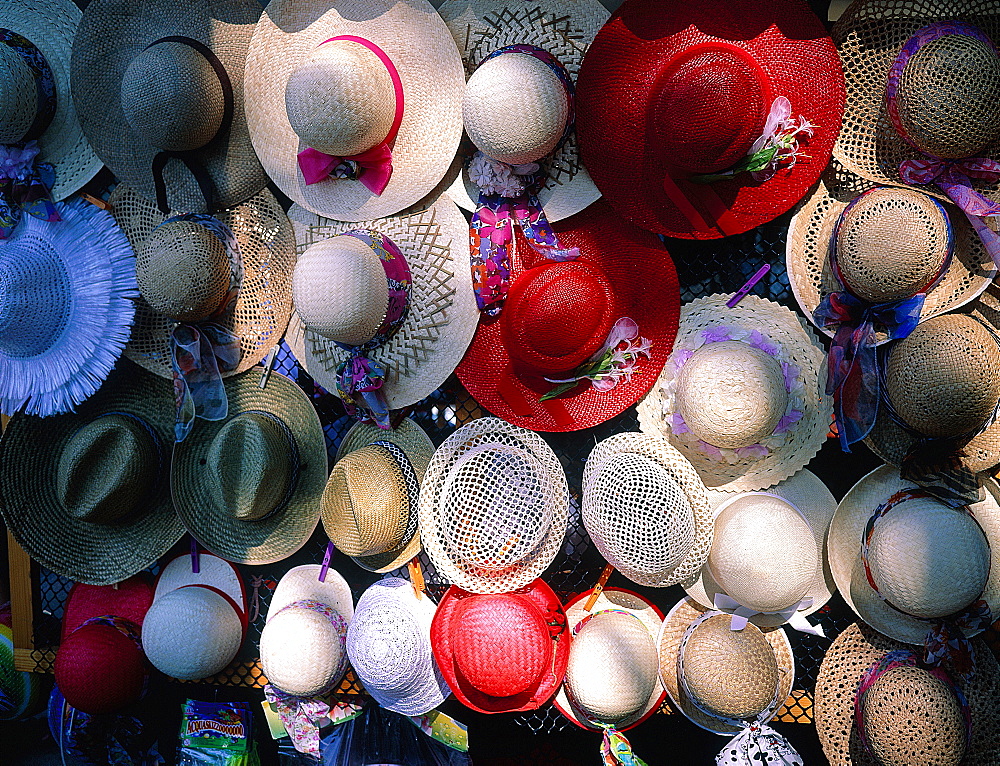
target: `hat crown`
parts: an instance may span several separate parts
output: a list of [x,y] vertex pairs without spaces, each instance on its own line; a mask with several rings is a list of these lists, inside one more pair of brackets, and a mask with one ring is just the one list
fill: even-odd
[[304,145],[334,156],[351,156],[367,151],[385,140],[392,126],[396,110],[394,85],[387,67],[372,50],[359,43],[347,40],[335,40],[323,44],[311,51],[289,77],[285,89],[285,108],[290,125]]
[[306,697],[324,693],[339,681],[343,674],[345,654],[345,638],[324,614],[304,608],[289,607],[269,617],[262,633],[259,646],[263,672],[272,685],[289,694]]
[[564,134],[569,116],[569,103],[565,86],[548,65],[531,54],[510,52],[498,55],[482,63],[469,78],[463,97],[463,119],[469,138],[486,155],[501,162],[517,165],[538,161],[552,152]]
[[68,703],[81,711],[93,714],[115,712],[138,701],[144,688],[147,673],[145,659],[141,650],[132,639],[111,625],[94,623],[80,627],[63,638],[56,656],[54,668],[56,683]]
[[385,592],[390,588],[409,588],[411,584],[398,578],[388,578],[372,586],[373,593],[369,596],[367,591],[359,603],[347,634],[347,649],[351,665],[362,680],[365,688],[393,694],[410,692],[414,684],[420,680],[421,672],[432,663],[429,640],[429,620],[422,625],[402,597]]
[[738,448],[757,443],[772,434],[786,410],[788,399],[782,369],[778,361],[763,351],[740,341],[721,341],[706,344],[697,349],[683,366],[677,380],[676,405],[689,430],[704,442],[722,448]]
[[131,61],[124,74],[121,85],[121,106],[125,119],[134,131],[152,146],[167,151],[187,151],[202,148],[214,138],[222,126],[225,110],[225,97],[219,75],[202,53],[189,44],[173,41],[160,41],[145,49]]
[[377,256],[371,248],[353,236],[339,235],[312,245],[301,255],[295,266],[292,279],[292,291],[294,304],[306,328],[334,341],[348,345],[360,345],[372,339],[386,317],[389,295],[386,274]]
[[18,237],[15,245],[0,248],[0,350],[9,356],[19,358],[37,356],[53,346],[61,337],[73,311],[72,288],[67,270],[60,256],[51,243],[38,236],[27,235]]
[[13,144],[19,142],[27,133],[34,121],[38,108],[38,91],[33,74],[21,55],[6,45],[0,45],[0,104],[4,105],[3,112],[0,116],[0,144]]

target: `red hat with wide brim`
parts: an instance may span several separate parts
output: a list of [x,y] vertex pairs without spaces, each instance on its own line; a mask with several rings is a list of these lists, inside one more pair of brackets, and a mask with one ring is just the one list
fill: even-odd
[[[475,400],[491,413],[515,425],[535,431],[571,431],[596,426],[635,404],[653,385],[668,358],[678,327],[680,299],[678,281],[673,263],[658,237],[625,221],[600,199],[582,212],[554,225],[562,248],[580,248],[579,260],[560,263],[550,262],[519,237],[510,260],[511,286],[500,317],[483,320],[456,374]],[[649,358],[640,358],[630,379],[622,378],[611,390],[599,391],[586,380],[556,398],[541,401],[541,397],[558,385],[546,380],[563,380],[602,348],[614,323],[625,316],[636,322],[639,336],[650,341]]]
[[446,682],[457,699],[471,709],[484,713],[498,713],[534,710],[546,703],[556,692],[563,680],[568,660],[571,639],[562,605],[553,590],[540,578],[526,586],[506,594],[473,594],[452,585],[441,600],[431,625],[431,640],[434,657]]
[[[670,4],[654,0],[626,0],[595,38],[581,66],[577,84],[576,125],[581,157],[602,195],[627,221],[666,236],[702,240],[742,233],[785,213],[808,192],[828,163],[841,124],[845,101],[844,77],[838,53],[822,23],[803,0],[687,0]],[[789,100],[793,117],[803,117],[816,126],[814,135],[801,141],[802,152],[794,165],[784,164],[769,180],[754,181],[748,172],[703,185],[689,180],[693,175],[725,171],[744,158],[762,133],[773,102],[783,96]]]

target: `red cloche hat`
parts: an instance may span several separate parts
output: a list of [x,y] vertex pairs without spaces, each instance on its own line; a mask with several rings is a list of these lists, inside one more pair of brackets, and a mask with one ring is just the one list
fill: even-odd
[[[627,0],[597,35],[581,66],[577,84],[576,125],[581,157],[604,198],[624,217],[638,226],[667,236],[703,240],[741,233],[778,217],[802,198],[827,165],[841,124],[845,100],[844,76],[836,48],[822,23],[803,0],[687,0],[667,3],[660,0]],[[778,152],[785,156],[768,179],[746,172],[705,183],[695,183],[691,177],[724,172],[745,161],[765,134],[793,145]]]
[[[582,212],[553,226],[565,248],[578,247],[582,256],[576,261],[550,262],[519,237],[510,260],[511,285],[499,318],[483,320],[456,374],[471,395],[491,413],[518,426],[536,431],[571,431],[598,425],[635,404],[653,386],[669,355],[677,331],[680,303],[677,276],[672,261],[657,237],[622,220],[608,205],[599,200]],[[610,389],[611,378],[595,386],[585,379],[553,399],[540,400],[560,384],[549,381],[566,380],[603,349],[613,329],[622,327],[624,319],[632,319],[637,327],[633,346],[649,340],[648,357],[639,355],[629,376],[621,375]],[[619,351],[630,347],[622,342]]]

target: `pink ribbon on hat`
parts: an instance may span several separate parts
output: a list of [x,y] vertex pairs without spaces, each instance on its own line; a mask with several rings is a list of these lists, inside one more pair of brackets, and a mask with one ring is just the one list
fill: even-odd
[[[324,41],[321,45],[335,41],[344,40],[360,44],[372,51],[384,64],[392,81],[395,99],[395,112],[392,124],[384,140],[376,146],[358,154],[346,156],[334,156],[310,147],[296,155],[306,185],[311,185],[333,177],[356,179],[378,197],[385,190],[393,171],[391,146],[397,135],[402,122],[404,107],[404,91],[400,76],[390,57],[379,47],[366,39],[351,35],[339,35]],[[345,171],[336,172],[338,167],[349,166]]]

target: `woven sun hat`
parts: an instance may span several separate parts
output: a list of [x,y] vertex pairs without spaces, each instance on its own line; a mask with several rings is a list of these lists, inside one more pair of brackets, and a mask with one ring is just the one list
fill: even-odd
[[644,433],[618,433],[598,443],[587,458],[582,481],[582,519],[590,538],[605,559],[632,581],[648,587],[667,587],[689,578],[703,566],[712,544],[712,515],[704,484],[690,463],[665,440]]
[[708,239],[745,232],[786,212],[808,192],[826,166],[841,122],[844,99],[843,75],[836,50],[821,21],[802,0],[692,1],[665,6],[656,0],[629,0],[613,15],[594,40],[581,67],[577,90],[577,130],[582,158],[599,190],[618,213],[638,226],[672,237]]
[[456,374],[481,406],[513,424],[536,431],[570,431],[596,426],[632,406],[648,392],[667,359],[676,333],[680,299],[675,267],[660,241],[653,235],[626,222],[601,200],[584,211],[554,226],[563,246],[578,248],[581,256],[575,261],[552,262],[518,239],[509,260],[511,286],[498,321],[483,320]]
[[505,593],[525,586],[544,572],[560,550],[567,529],[569,498],[565,472],[551,447],[538,435],[495,418],[479,418],[457,429],[435,450],[420,487],[419,516],[422,544],[440,577],[472,593]]
[[787,624],[805,632],[822,635],[822,629],[811,626],[805,619],[828,603],[836,587],[826,561],[825,542],[829,525],[837,506],[835,498],[823,482],[807,469],[803,469],[764,492],[732,493],[708,490],[708,500],[715,518],[714,536],[705,566],[682,584],[687,594],[699,604],[731,614],[733,626],[738,628],[749,621],[761,628],[773,628]]
[[253,35],[246,67],[247,113],[254,147],[274,184],[295,202],[317,214],[341,221],[363,221],[393,215],[419,201],[440,183],[451,165],[462,135],[461,101],[464,84],[461,59],[449,31],[428,0],[336,0],[281,0],[268,4]]
[[145,692],[148,678],[148,664],[143,654],[140,633],[144,618],[153,601],[153,585],[150,577],[144,573],[112,585],[97,586],[78,583],[74,585],[64,605],[60,644],[54,663],[55,682],[69,704],[80,711],[93,714],[114,712],[136,703]]
[[[294,356],[320,385],[340,395],[362,418],[371,419],[376,408],[382,426],[388,425],[388,409],[398,409],[421,401],[439,387],[455,370],[473,337],[479,317],[468,276],[467,253],[468,225],[457,205],[443,195],[418,212],[352,224],[322,218],[294,205],[291,212],[299,256],[293,277],[295,309],[286,338]],[[384,375],[380,388],[366,397],[355,389],[367,387],[349,373],[354,358],[367,360],[367,376],[376,376],[379,367]]]
[[244,640],[247,626],[247,602],[244,583],[239,573],[231,563],[210,554],[199,553],[195,556],[188,554],[178,555],[162,568],[157,579],[153,602],[143,623],[142,644],[146,655],[152,665],[168,676],[183,680],[196,680],[220,674],[235,657]]
[[1000,732],[998,724],[1000,669],[986,642],[975,638],[976,672],[964,679],[950,666],[930,670],[919,664],[910,647],[882,635],[861,622],[848,626],[827,650],[817,676],[813,707],[817,731],[824,754],[832,766],[893,766],[897,764],[932,764],[943,766],[996,763],[1000,755]]
[[0,445],[0,511],[8,528],[20,545],[43,566],[72,580],[95,585],[111,585],[150,566],[181,538],[185,530],[171,503],[168,479],[172,433],[172,390],[169,383],[123,361],[94,396],[72,412],[41,419],[20,413],[9,420]]
[[681,308],[680,325],[672,353],[658,380],[639,405],[639,422],[643,432],[666,438],[692,463],[708,488],[732,492],[766,489],[794,474],[812,459],[825,441],[830,422],[831,400],[825,393],[824,349],[805,320],[781,305],[749,294],[731,308],[727,306],[728,295],[712,295],[692,301]]
[[354,605],[349,585],[337,571],[318,565],[302,565],[289,570],[278,583],[271,597],[269,608],[259,644],[261,667],[270,684],[284,694],[300,697],[310,697],[324,694],[339,683],[347,669],[348,659],[346,645],[348,626],[354,615]]
[[321,502],[321,518],[324,529],[333,544],[362,567],[370,571],[386,573],[404,566],[421,551],[418,517],[420,485],[434,451],[433,442],[417,424],[408,419],[395,431],[386,431],[367,424],[357,423],[341,442],[337,460],[326,483]]
[[440,705],[451,692],[437,666],[431,647],[430,629],[437,608],[427,595],[418,595],[410,581],[398,578],[386,578],[371,585],[359,599],[347,633],[347,651],[352,669],[367,691],[381,706],[406,716],[423,715]]
[[151,0],[139,8],[127,0],[96,0],[87,5],[72,48],[72,96],[84,131],[100,158],[118,178],[165,212],[171,208],[189,212],[215,212],[248,200],[264,188],[268,180],[251,144],[244,109],[244,69],[248,47],[262,8],[256,0],[199,0],[178,4],[163,0]]
[[320,501],[327,474],[326,444],[322,426],[310,399],[296,384],[279,374],[271,374],[264,389],[260,387],[260,373],[250,371],[225,381],[229,407],[225,420],[201,422],[188,439],[175,445],[171,469],[171,490],[179,515],[190,532],[207,550],[231,562],[246,564],[264,564],[280,561],[301,548],[313,533],[319,521]]
[[498,713],[534,710],[549,701],[563,681],[569,656],[571,640],[563,607],[553,590],[542,579],[538,579],[505,593],[475,594],[454,586],[448,589],[439,604],[431,625],[431,644],[437,664],[448,686],[457,699],[467,707],[482,713]]

